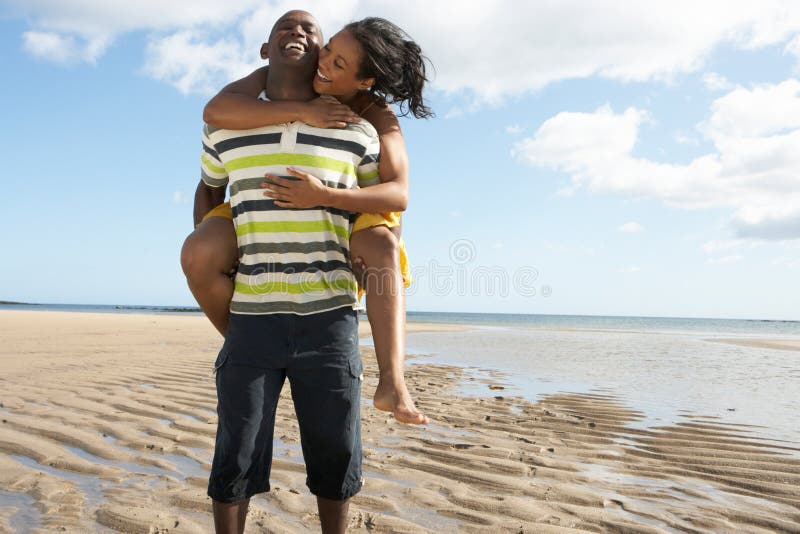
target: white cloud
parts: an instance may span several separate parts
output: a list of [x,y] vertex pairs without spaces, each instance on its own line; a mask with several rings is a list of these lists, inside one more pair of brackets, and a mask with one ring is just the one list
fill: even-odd
[[514,135],[515,134],[521,133],[524,129],[523,127],[517,124],[513,124],[515,125],[510,125],[505,128],[506,133]]
[[[176,31],[166,36],[158,35],[149,40],[144,71],[156,79],[170,83],[183,93],[213,94],[230,81],[241,77],[264,64],[258,53],[261,43],[265,42],[272,25],[286,11],[299,8],[294,1],[280,0],[265,4],[240,0],[239,7],[247,15],[239,18],[239,25],[236,31],[231,29],[215,40],[207,36],[216,32],[206,30],[204,25],[195,25],[190,29]],[[310,0],[302,7],[315,15],[323,28],[340,28],[352,19],[346,14],[355,10],[358,0],[340,0],[334,3],[317,0]],[[215,2],[206,6],[210,13],[227,10],[227,5]],[[259,7],[250,9],[254,3]]]
[[800,80],[790,79],[775,85],[761,85],[751,89],[737,88],[712,103],[712,116],[701,127],[709,138],[716,141],[733,138],[744,138],[765,137],[786,132],[800,128]]
[[181,191],[174,191],[172,199],[174,204],[184,204],[188,203],[188,197]]
[[744,241],[740,240],[712,240],[703,244],[702,248],[705,253],[712,254],[717,252],[739,248],[744,245]]
[[[699,70],[712,49],[726,44],[742,49],[786,44],[800,32],[800,4],[792,0],[724,0],[653,2],[626,0],[599,0],[590,4],[579,2],[458,1],[454,0],[387,2],[383,0],[345,0],[334,2],[310,0],[303,7],[316,14],[329,35],[347,21],[378,13],[406,29],[421,45],[435,66],[435,87],[464,97],[468,112],[478,103],[498,103],[505,97],[539,89],[555,81],[596,76],[623,81],[668,80],[680,74]],[[31,30],[89,43],[109,43],[122,34],[137,31],[148,32],[152,45],[147,72],[158,73],[172,55],[158,56],[157,51],[173,46],[181,33],[189,31],[199,49],[214,49],[221,43],[238,50],[180,59],[166,79],[181,87],[192,86],[195,72],[201,81],[206,76],[220,87],[236,69],[219,68],[219,59],[228,55],[257,65],[257,46],[279,14],[296,5],[286,0],[172,0],[9,0],[19,13],[31,22]],[[102,54],[104,47],[96,47],[94,54],[77,54],[88,62]],[[475,36],[484,35],[491,28],[491,47]],[[788,45],[787,51],[795,51],[800,45]]]
[[[231,80],[239,78],[253,70],[255,64],[247,61],[242,55],[241,47],[235,42],[222,40],[209,44],[202,41],[191,31],[183,31],[171,35],[165,38],[154,40],[147,47],[147,61],[144,71],[155,79],[170,83],[183,93],[193,92],[207,94],[216,92],[220,88],[219,79]],[[202,57],[204,61],[195,61],[197,57]]]
[[734,85],[723,76],[714,72],[708,72],[703,75],[703,83],[706,88],[711,91],[719,91],[730,90]]
[[[724,43],[737,47],[755,48],[784,42],[800,29],[800,5],[790,0],[778,0],[755,3],[743,0],[648,2],[609,0],[593,2],[520,2],[512,0],[489,2],[424,2],[419,0],[400,3],[376,11],[407,28],[427,49],[437,68],[437,85],[447,91],[472,90],[478,99],[488,102],[543,87],[555,81],[595,76],[624,81],[665,80],[679,74],[698,70],[712,50]],[[464,39],[454,42],[452,35],[481,35],[486,28],[503,28],[491,35],[492,47],[487,47],[481,39]],[[417,17],[415,7],[423,9],[429,16]]]
[[797,58],[798,62],[798,67],[800,67],[800,35],[798,35],[788,43],[785,47],[785,51],[793,55]]
[[632,153],[647,112],[632,108],[618,114],[606,105],[591,113],[562,112],[544,122],[533,136],[516,144],[513,152],[520,161],[539,166],[551,167],[569,174],[574,187],[602,193],[613,193],[660,199],[670,206],[686,209],[728,207],[734,209],[731,224],[739,237],[766,239],[783,239],[800,238],[800,98],[800,81],[788,80],[779,84],[759,86],[751,89],[738,88],[716,100],[712,105],[710,117],[698,126],[699,131],[714,144],[715,152],[697,157],[687,164],[669,164],[636,157]]
[[773,259],[770,263],[776,266],[782,266],[790,268],[796,268],[800,267],[800,258],[796,257],[788,256],[784,255]]
[[65,63],[73,61],[79,56],[77,43],[73,37],[65,37],[58,34],[45,32],[35,32],[31,31],[23,34],[23,45],[24,49],[33,55],[43,59],[50,60],[59,63]]
[[728,264],[737,262],[742,260],[744,256],[738,255],[729,255],[721,257],[715,258],[710,258],[705,261],[709,264]]
[[96,36],[91,39],[87,40],[68,35],[50,32],[30,31],[22,34],[24,49],[32,55],[44,60],[65,64],[82,62],[95,63],[110,43],[108,36]]
[[35,27],[66,34],[76,34],[86,37],[102,35],[119,35],[134,31],[169,31],[178,28],[189,28],[205,23],[211,27],[229,24],[250,13],[263,3],[257,0],[228,0],[224,3],[217,0],[116,0],[112,2],[105,0],[6,0],[8,4],[21,15],[32,20]]
[[463,107],[459,106],[454,106],[447,111],[444,115],[444,119],[451,119],[463,117],[467,113],[467,109]]
[[700,140],[696,137],[688,135],[682,132],[676,132],[674,138],[676,142],[680,144],[696,146],[699,145]]
[[644,226],[637,222],[632,221],[624,224],[619,227],[619,231],[626,233],[638,233],[644,231]]
[[617,270],[618,273],[625,274],[631,274],[636,273],[641,271],[641,267],[634,265],[629,265],[631,266],[622,267],[618,269]]

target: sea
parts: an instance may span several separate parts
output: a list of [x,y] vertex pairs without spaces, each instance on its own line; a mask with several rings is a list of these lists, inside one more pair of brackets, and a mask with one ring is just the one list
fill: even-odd
[[[503,387],[502,394],[535,401],[555,393],[598,393],[617,396],[621,402],[642,413],[643,418],[634,425],[649,428],[672,425],[688,419],[706,418],[722,423],[741,425],[758,437],[800,447],[800,351],[743,346],[720,341],[732,339],[781,339],[800,340],[800,321],[695,318],[407,312],[407,322],[452,324],[464,327],[464,332],[411,332],[407,337],[408,365],[435,363],[459,366],[476,378],[492,379],[493,385]],[[116,313],[201,314],[199,308],[156,306],[41,305],[2,303],[0,309]],[[499,393],[482,380],[468,381],[459,392],[464,395],[493,396]]]

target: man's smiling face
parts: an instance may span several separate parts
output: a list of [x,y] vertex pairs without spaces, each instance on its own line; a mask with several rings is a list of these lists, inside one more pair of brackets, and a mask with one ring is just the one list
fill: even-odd
[[294,10],[286,13],[275,24],[271,32],[268,43],[268,57],[271,65],[281,64],[301,66],[316,67],[322,35],[317,21],[309,12]]

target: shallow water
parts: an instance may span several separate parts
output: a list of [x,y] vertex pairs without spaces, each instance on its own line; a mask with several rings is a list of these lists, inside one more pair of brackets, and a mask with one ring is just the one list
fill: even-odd
[[0,491],[0,505],[4,508],[13,508],[16,510],[9,518],[7,523],[12,532],[26,532],[40,527],[42,515],[35,506],[35,499],[27,494],[4,491]]
[[25,456],[9,455],[8,457],[30,468],[50,474],[54,476],[68,481],[74,484],[78,491],[93,505],[101,502],[105,499],[104,488],[110,487],[111,483],[95,475],[86,475],[60,469],[46,465],[40,464],[34,460]]
[[716,417],[720,422],[753,425],[752,430],[761,437],[800,444],[800,356],[797,351],[755,348],[708,341],[715,334],[657,331],[547,330],[523,327],[476,326],[468,332],[425,332],[408,334],[408,353],[426,355],[411,359],[408,363],[438,363],[474,367],[474,376],[492,381],[488,368],[503,371],[506,377],[494,380],[505,385],[505,391],[493,391],[487,385],[472,381],[460,392],[480,396],[505,395],[521,395],[530,400],[537,400],[542,395],[560,392],[584,393],[599,390],[618,395],[631,406],[642,411],[645,417],[631,426],[642,428],[675,423],[688,414]]

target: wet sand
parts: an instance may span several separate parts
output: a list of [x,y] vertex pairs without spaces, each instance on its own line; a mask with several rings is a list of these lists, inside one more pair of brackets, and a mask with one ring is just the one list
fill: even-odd
[[736,338],[722,339],[724,338],[712,338],[707,341],[759,348],[764,348],[782,350],[800,351],[800,340],[796,339],[758,339]]
[[[800,532],[800,450],[798,444],[761,441],[749,429],[694,414],[671,426],[641,428],[642,413],[608,391],[551,394],[534,403],[507,394],[501,373],[434,364],[410,365],[407,375],[412,393],[434,422],[424,428],[403,426],[368,402],[377,381],[374,354],[364,348],[365,369],[363,423],[366,485],[351,503],[351,532],[725,532]],[[203,317],[0,311],[0,532],[212,532],[210,500],[204,495],[216,426],[214,383],[211,368],[221,341]],[[297,428],[286,387],[278,410],[271,493],[253,499],[247,532],[316,532],[319,527],[313,498],[307,491]],[[478,397],[462,395],[463,384],[486,393]]]
[[[467,330],[467,328],[459,325],[444,324],[436,323],[421,323],[415,322],[406,324],[406,333],[437,332],[462,332]],[[359,337],[366,337],[371,336],[371,328],[366,316],[360,316],[359,331]]]

